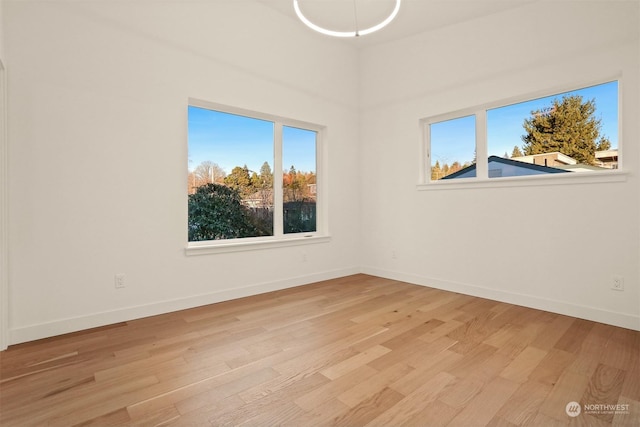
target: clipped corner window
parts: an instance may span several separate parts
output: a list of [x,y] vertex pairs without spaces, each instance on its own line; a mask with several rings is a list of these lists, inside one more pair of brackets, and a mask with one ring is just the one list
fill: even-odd
[[223,106],[202,101],[190,100],[188,111],[188,247],[219,246],[230,248],[235,242],[248,247],[270,247],[264,243],[283,241],[288,238],[306,238],[319,236],[321,211],[318,207],[324,201],[319,192],[318,169],[318,155],[322,127],[293,120]]

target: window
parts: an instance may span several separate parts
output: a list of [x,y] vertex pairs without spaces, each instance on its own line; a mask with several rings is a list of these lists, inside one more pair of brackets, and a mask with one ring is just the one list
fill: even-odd
[[[494,105],[487,105],[422,121],[425,131],[427,161],[425,173],[425,182],[457,180],[461,178],[475,178],[479,180],[509,177],[542,176],[567,177],[578,173],[611,171],[618,168],[620,154],[618,128],[618,81],[613,81],[571,91],[515,103],[498,103]],[[476,156],[481,153],[483,161],[476,162]]]
[[475,132],[476,120],[474,115],[432,123],[430,127],[431,155],[431,180],[448,179],[455,177],[461,178],[476,177],[475,169],[469,167],[475,164],[476,130]]
[[283,187],[283,230],[285,234],[316,231],[316,199],[317,193],[316,170],[316,158],[317,132],[312,130],[283,126],[283,166],[284,166],[282,183]]
[[190,99],[188,110],[188,239],[190,243],[205,242],[216,244],[235,242],[258,242],[282,240],[286,237],[312,237],[318,234],[319,226],[317,205],[322,202],[318,186],[318,158],[320,137],[322,130],[320,126]]

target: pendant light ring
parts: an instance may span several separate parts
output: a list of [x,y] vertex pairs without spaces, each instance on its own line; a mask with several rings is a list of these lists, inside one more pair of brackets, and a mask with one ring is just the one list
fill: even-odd
[[362,30],[348,31],[336,31],[323,28],[309,20],[302,12],[300,8],[297,0],[293,0],[294,9],[299,19],[310,28],[323,34],[336,37],[355,37],[372,33],[385,27],[395,18],[399,11],[401,3],[401,0],[396,0],[395,7],[389,16],[381,22],[371,27]]

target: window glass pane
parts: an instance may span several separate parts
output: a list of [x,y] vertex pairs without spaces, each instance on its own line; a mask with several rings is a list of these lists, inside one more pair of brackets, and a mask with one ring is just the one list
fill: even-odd
[[618,82],[611,82],[595,86],[489,110],[487,112],[487,128],[489,163],[489,177],[497,177],[557,173],[573,173],[599,171],[616,169],[618,165]]
[[309,130],[283,126],[283,141],[282,145],[283,159],[283,219],[284,233],[316,232],[316,148],[317,132]]
[[430,124],[431,176],[431,180],[476,177],[475,162],[476,139],[475,131],[475,117],[473,115]]
[[189,171],[188,188],[189,198],[188,221],[189,241],[214,240],[273,235],[273,186],[274,126],[271,122],[197,107],[188,106],[188,141]]

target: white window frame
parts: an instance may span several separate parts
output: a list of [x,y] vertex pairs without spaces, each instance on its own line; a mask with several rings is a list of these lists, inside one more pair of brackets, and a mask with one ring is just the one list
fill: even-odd
[[[189,255],[199,255],[257,250],[328,242],[331,238],[328,232],[327,209],[327,179],[324,165],[325,139],[326,127],[308,122],[211,102],[189,97],[188,106],[196,107],[270,122],[274,123],[274,195],[273,236],[250,237],[231,239],[187,242],[185,253]],[[295,233],[285,234],[283,228],[283,169],[282,158],[283,130],[284,126],[308,130],[316,132],[316,232]]]
[[9,176],[8,172],[9,166],[9,148],[7,128],[7,89],[6,70],[2,60],[0,57],[0,351],[6,350],[10,342],[9,335],[9,312],[10,308],[9,301],[9,235]]
[[[485,188],[539,186],[618,182],[626,181],[630,171],[624,169],[623,139],[621,122],[622,118],[622,105],[623,81],[619,75],[606,79],[588,82],[572,86],[565,86],[492,102],[448,113],[420,119],[419,123],[421,130],[419,150],[419,180],[416,188],[422,191]],[[618,85],[618,150],[619,154],[618,169],[610,170],[564,174],[534,175],[511,177],[489,178],[488,169],[487,111],[498,108],[573,91],[607,83],[617,81]],[[436,123],[464,117],[475,115],[476,131],[476,177],[467,177],[463,179],[441,180],[431,181],[431,170],[430,125]]]

